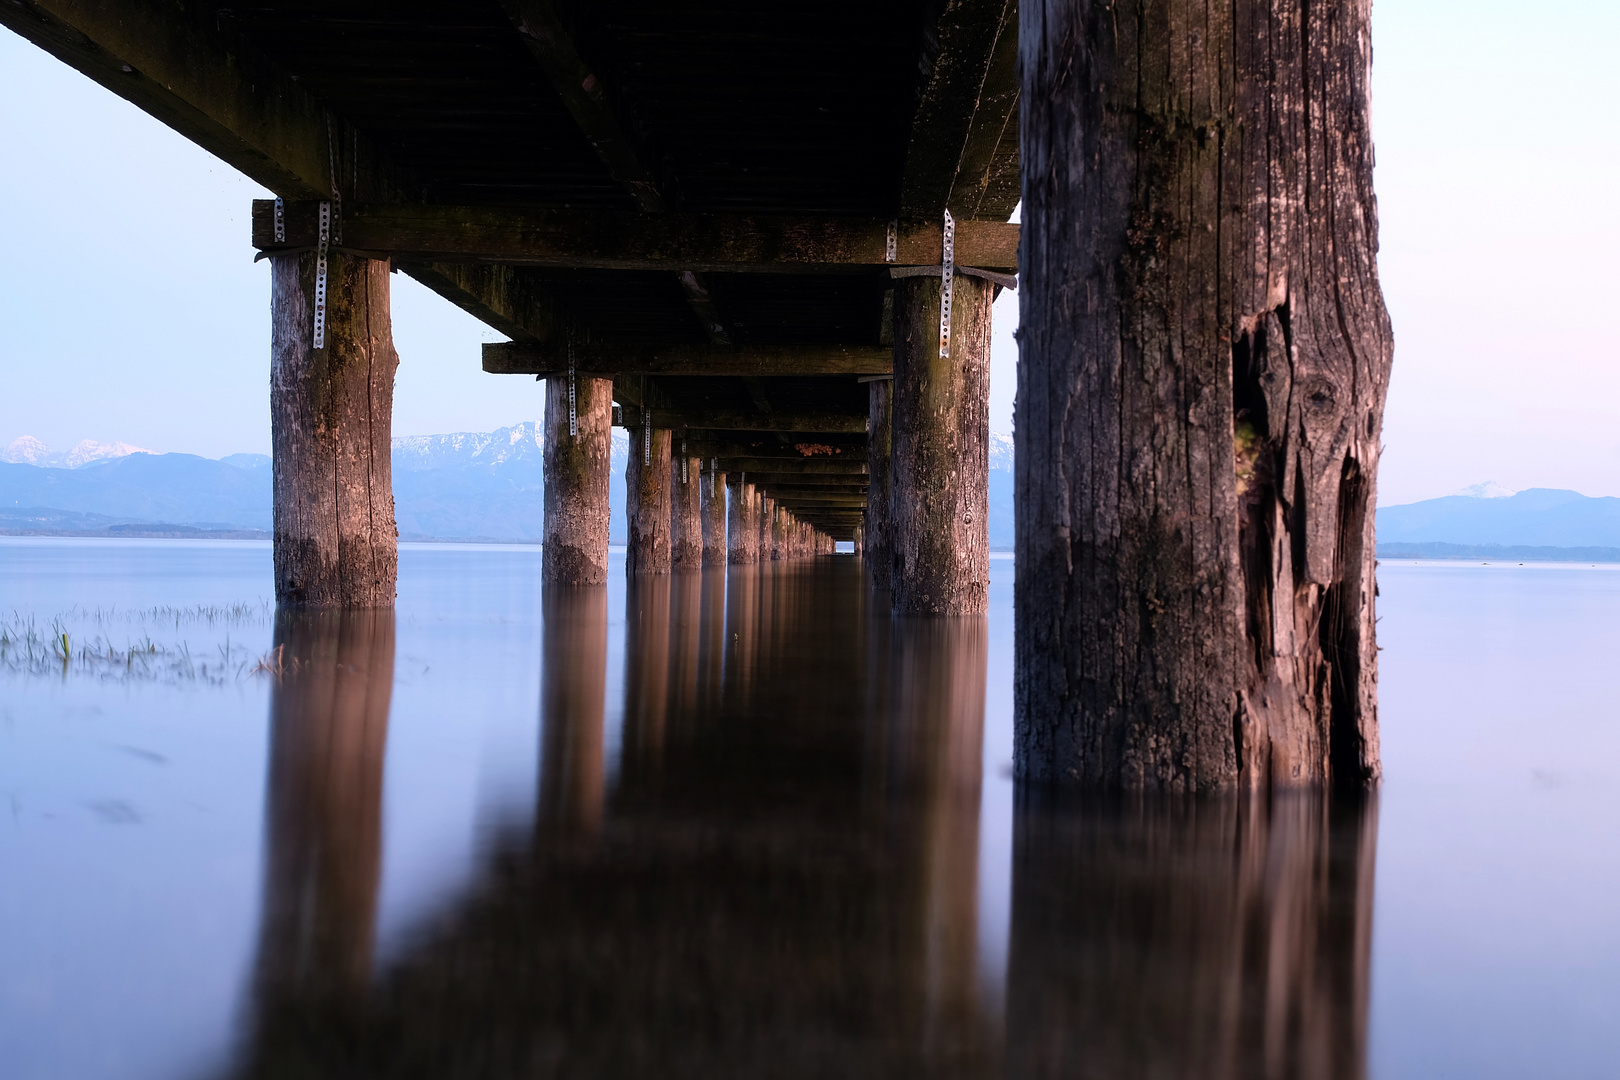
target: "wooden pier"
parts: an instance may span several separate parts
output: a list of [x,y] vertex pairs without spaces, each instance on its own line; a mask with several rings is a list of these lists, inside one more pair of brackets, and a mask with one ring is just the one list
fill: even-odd
[[1368,86],[1372,49],[1366,0],[1243,0],[1215,11],[1186,0],[1119,5],[972,0],[685,5],[531,0],[223,4],[207,0],[0,0],[0,21],[272,190],[253,210],[251,244],[272,263],[276,591],[286,605],[361,607],[393,603],[397,557],[388,459],[393,365],[387,272],[404,272],[509,338],[464,359],[496,377],[545,379],[545,580],[599,586],[607,574],[609,425],[629,433],[629,573],[812,557],[856,538],[872,584],[899,615],[983,615],[988,597],[988,367],[993,296],[1022,285],[1017,425],[1017,771],[1031,780],[1194,791],[1378,780],[1373,507],[1392,338],[1378,285]]

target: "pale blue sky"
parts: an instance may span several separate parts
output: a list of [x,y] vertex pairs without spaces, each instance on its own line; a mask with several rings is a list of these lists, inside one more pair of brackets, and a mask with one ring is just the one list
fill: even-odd
[[[1620,67],[1608,52],[1620,35],[1620,4],[1587,0],[1378,0],[1374,9],[1374,120],[1382,226],[1381,272],[1396,331],[1396,365],[1386,425],[1380,502],[1407,502],[1491,478],[1512,488],[1552,486],[1620,496],[1620,327],[1617,323],[1620,151]],[[248,202],[267,193],[122,101],[5,30],[0,31],[0,414],[0,445],[27,433],[61,449],[87,438],[211,456],[268,449],[268,279],[248,244]],[[481,374],[477,343],[499,337],[400,274],[395,276],[395,337],[402,356],[394,415],[397,435],[486,429],[540,416],[542,396],[532,380]],[[1010,431],[1016,304],[1006,295],[998,306],[992,366],[992,428]]]

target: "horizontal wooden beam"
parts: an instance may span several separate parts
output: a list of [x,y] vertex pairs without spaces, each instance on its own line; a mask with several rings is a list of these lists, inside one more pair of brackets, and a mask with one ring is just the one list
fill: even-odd
[[[804,477],[825,476],[834,477],[867,476],[868,466],[865,461],[852,461],[829,460],[824,458],[810,459],[766,458],[740,458],[717,457],[721,473],[745,472],[751,475],[766,475],[772,477]],[[709,459],[705,459],[703,468],[707,469]]]
[[290,77],[247,46],[227,12],[211,4],[183,4],[165,0],[6,0],[0,3],[0,22],[272,191],[289,198],[328,198],[333,188],[333,167],[350,182],[342,184],[345,197],[408,199],[416,194],[399,171],[339,117],[334,116]]
[[[769,413],[759,413],[751,410],[703,409],[676,410],[652,409],[652,423],[655,428],[677,430],[701,429],[727,431],[762,431],[800,433],[811,435],[822,433],[853,433],[866,431],[868,420],[867,415],[817,411],[779,410]],[[621,410],[623,424],[628,428],[639,428],[643,422],[642,409],[626,403]]]
[[[815,272],[837,267],[883,267],[891,262],[886,256],[888,223],[882,220],[714,215],[651,215],[622,212],[401,204],[345,204],[342,226],[343,248],[375,255],[431,261],[467,261],[570,268],[715,272]],[[954,253],[958,265],[1015,271],[1020,228],[1016,223],[963,220],[956,225]],[[253,244],[261,250],[313,247],[318,240],[318,206],[315,202],[290,203],[285,206],[285,241],[275,242],[273,201],[256,199],[253,208]],[[932,222],[901,222],[896,233],[898,265],[936,265],[942,258],[941,226]]]
[[500,0],[518,34],[581,131],[615,179],[620,182],[642,210],[655,213],[664,209],[664,201],[648,154],[632,135],[631,125],[625,124],[610,100],[609,90],[600,76],[586,62],[550,0]]
[[822,434],[816,440],[786,443],[774,437],[749,439],[742,437],[727,438],[715,435],[689,436],[689,449],[692,454],[704,458],[706,467],[709,459],[716,457],[721,459],[723,471],[728,459],[780,459],[787,462],[814,461],[831,463],[866,462],[868,457],[864,439],[855,444],[849,444],[850,435],[846,434],[829,443],[834,436]]
[[[689,376],[770,376],[892,374],[893,348],[874,345],[810,345],[806,346],[683,344],[656,346],[619,344],[594,340],[574,343],[575,371],[600,377],[630,374]],[[486,373],[552,376],[567,373],[568,345],[560,336],[544,344],[505,342],[482,345],[482,368]]]
[[[793,508],[800,506],[816,506],[865,507],[867,496],[863,493],[825,493],[784,493],[776,498],[781,504]],[[768,495],[773,493],[767,490]]]
[[558,305],[548,292],[534,286],[520,269],[502,265],[462,263],[400,263],[398,269],[496,330],[514,339],[520,348],[542,348],[541,343],[549,339],[556,341],[556,348],[562,348],[561,337],[554,333],[558,323]]
[[746,479],[757,486],[772,490],[793,491],[839,491],[864,493],[868,488],[867,478],[863,476],[808,476],[798,477],[788,474],[745,473]]

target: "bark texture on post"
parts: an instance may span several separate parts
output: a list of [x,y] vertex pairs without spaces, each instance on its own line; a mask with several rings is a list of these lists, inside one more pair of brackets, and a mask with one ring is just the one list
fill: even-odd
[[774,532],[775,499],[761,495],[759,517],[759,561],[764,562],[772,561],[775,557],[773,536]]
[[324,349],[313,349],[314,253],[273,256],[271,409],[273,454],[273,533],[275,589],[278,604],[307,608],[392,606],[396,597],[397,537],[391,481],[391,412],[397,357],[391,337],[389,263],[334,254],[329,256]]
[[863,555],[872,588],[882,591],[890,589],[893,557],[890,469],[892,442],[892,422],[893,380],[879,380],[869,384],[868,489],[864,532]]
[[725,473],[711,472],[704,475],[700,492],[703,536],[703,563],[704,567],[723,566],[727,563],[727,507]]
[[633,432],[626,470],[626,503],[627,525],[626,572],[628,576],[643,574],[668,574],[671,569],[671,530],[670,455],[672,432],[667,429],[653,429],[649,464],[643,465],[644,448],[640,431]]
[[671,527],[671,563],[674,570],[702,569],[703,561],[703,546],[704,542],[700,500],[700,459],[691,456],[676,453],[671,456],[670,477]]
[[755,506],[757,502],[754,485],[744,482],[729,486],[731,498],[728,525],[728,559],[731,564],[750,564],[758,561],[758,533]]
[[1367,2],[1242,1],[1222,7],[1168,0],[1125,7],[1053,0],[1021,8],[1023,222],[1017,439],[1016,754],[1020,776],[1100,785],[1192,790],[1375,781],[1379,774],[1373,601],[1375,473],[1393,344],[1375,267],[1377,239],[1368,102],[1370,51]]
[[606,583],[611,508],[609,504],[612,380],[575,376],[576,435],[570,435],[567,376],[547,378],[543,456],[544,500],[542,582],[560,585],[596,585]]
[[894,308],[894,366],[891,452],[889,456],[890,514],[892,559],[889,585],[896,614],[984,614],[988,605],[988,400],[992,286],[980,278],[954,276],[949,357],[939,356],[941,281],[936,278],[908,278],[896,282]]

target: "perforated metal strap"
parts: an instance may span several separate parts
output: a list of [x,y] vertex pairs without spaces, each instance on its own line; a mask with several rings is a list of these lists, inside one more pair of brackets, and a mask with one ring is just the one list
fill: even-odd
[[950,333],[954,264],[954,219],[947,209],[944,213],[942,267],[942,280],[939,357],[948,358],[950,354]]
[[568,392],[569,432],[570,438],[577,438],[578,434],[577,419],[577,396],[576,373],[573,339],[572,332],[568,337]]
[[274,239],[277,244],[285,243],[285,205],[283,197],[277,197],[274,201]]
[[887,225],[885,263],[893,263],[897,261],[897,254],[898,226],[897,220],[891,220]]
[[313,331],[313,349],[325,349],[328,263],[328,253],[331,229],[331,203],[323,201],[319,205],[319,234],[316,265],[315,300]]
[[650,467],[651,457],[652,435],[652,417],[650,407],[644,406],[643,443],[643,467]]
[[689,479],[690,459],[687,453],[687,440],[683,437],[681,444],[682,476],[682,484],[685,485],[689,483]]

